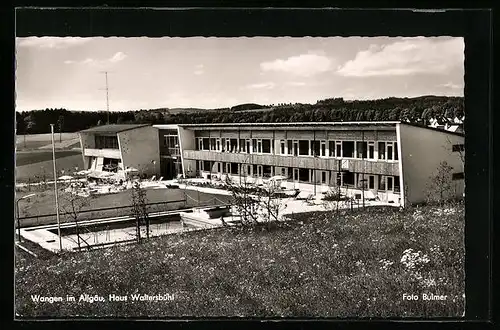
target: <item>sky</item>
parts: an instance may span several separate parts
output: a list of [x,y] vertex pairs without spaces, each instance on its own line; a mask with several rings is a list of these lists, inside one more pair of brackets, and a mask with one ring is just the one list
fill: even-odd
[[189,107],[200,108],[223,108],[245,103],[256,103],[266,105],[284,103],[314,103],[318,100],[335,97],[363,100],[391,97],[411,97],[428,95],[463,96],[464,78],[464,38],[440,37],[367,37],[293,38],[289,37],[219,38],[194,37],[190,38],[82,38],[31,37],[16,39],[16,111],[52,108],[64,108],[70,110],[106,110],[106,83],[104,71],[108,71],[109,108],[112,112],[141,109]]

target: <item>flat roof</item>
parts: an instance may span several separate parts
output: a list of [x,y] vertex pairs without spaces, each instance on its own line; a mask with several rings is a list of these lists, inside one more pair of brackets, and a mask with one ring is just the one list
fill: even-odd
[[139,128],[143,127],[150,126],[149,124],[112,124],[108,125],[97,126],[84,130],[83,130],[79,132],[86,133],[103,133],[108,134],[117,133],[125,131]]
[[230,127],[253,126],[264,126],[268,127],[283,126],[295,126],[299,127],[306,126],[324,126],[347,125],[378,126],[376,125],[385,126],[392,126],[402,122],[398,121],[348,121],[350,122],[345,122],[285,122],[263,123],[217,123],[195,124],[179,124],[179,126],[184,127]]
[[430,127],[424,125],[399,121],[344,121],[342,122],[286,122],[264,123],[216,123],[194,124],[176,124],[180,127],[191,128],[200,130],[206,128],[227,128],[252,127],[266,129],[278,127],[298,127],[303,129],[308,127],[335,126],[345,127],[346,126],[362,126],[367,127],[371,126],[384,127],[395,127],[397,123],[435,131],[447,134],[455,135],[464,137],[465,133],[456,132]]

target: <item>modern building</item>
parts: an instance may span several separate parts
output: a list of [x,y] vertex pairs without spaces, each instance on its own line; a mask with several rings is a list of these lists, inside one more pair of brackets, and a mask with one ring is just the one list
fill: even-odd
[[200,177],[217,180],[227,177],[243,181],[257,181],[279,175],[287,178],[287,186],[316,194],[338,187],[350,194],[377,197],[383,201],[405,204],[425,201],[429,182],[443,160],[453,167],[451,175],[456,195],[462,196],[464,189],[464,134],[414,125],[397,121],[380,122],[271,123],[184,124],[174,125],[118,125],[102,126],[81,132],[82,148],[86,168],[104,169],[105,164],[113,163],[122,168],[129,166],[147,169],[149,174],[154,174],[168,179],[178,177]]
[[89,170],[97,172],[107,171],[111,172],[122,173],[128,168],[137,170],[145,175],[153,175],[159,172],[160,163],[158,141],[158,130],[149,125],[116,124],[99,126],[84,130],[79,132],[84,166],[84,170]]
[[227,176],[237,180],[262,179],[278,175],[287,177],[290,186],[315,193],[323,192],[337,186],[357,194],[361,191],[385,201],[403,204],[407,202],[416,203],[424,201],[427,195],[429,180],[444,160],[454,169],[452,175],[456,196],[462,196],[464,189],[464,134],[414,125],[397,121],[387,122],[335,122],[313,123],[246,123],[210,124],[154,125],[160,132],[162,176],[174,176],[178,174],[188,177],[201,177],[217,179]]

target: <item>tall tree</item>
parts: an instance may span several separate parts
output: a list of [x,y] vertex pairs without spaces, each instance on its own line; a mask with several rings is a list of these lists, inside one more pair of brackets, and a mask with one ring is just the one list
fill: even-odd
[[61,114],[58,118],[57,123],[59,132],[60,140],[60,144],[62,141],[62,131],[64,123],[64,116],[62,115]]
[[36,124],[34,117],[32,114],[28,114],[25,118],[24,116],[25,129],[24,136],[24,146],[26,149],[26,136]]

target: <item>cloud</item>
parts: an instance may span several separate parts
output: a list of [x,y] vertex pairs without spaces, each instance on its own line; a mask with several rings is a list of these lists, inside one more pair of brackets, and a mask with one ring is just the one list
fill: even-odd
[[276,87],[276,84],[272,82],[262,82],[264,83],[260,83],[250,84],[245,86],[246,89],[272,89]]
[[449,82],[444,84],[438,85],[438,87],[442,87],[452,89],[463,89],[464,87],[463,85],[459,84],[455,84],[451,82]]
[[261,71],[270,71],[283,72],[300,76],[310,76],[331,70],[332,64],[332,60],[324,55],[314,54],[302,54],[297,56],[293,56],[286,59],[277,59],[273,61],[260,63]]
[[284,83],[288,86],[300,87],[301,86],[306,86],[306,83],[304,82],[296,81],[292,81],[290,82]]
[[196,75],[200,75],[204,73],[204,66],[203,64],[200,64],[196,65],[194,73]]
[[17,38],[19,47],[29,47],[51,49],[59,49],[72,47],[81,45],[87,43],[93,39],[91,38],[69,37],[29,37],[25,38]]
[[114,63],[124,60],[127,56],[127,55],[122,52],[116,52],[112,57],[108,59],[109,62]]
[[355,58],[340,66],[337,71],[339,75],[351,77],[392,76],[398,76],[416,74],[440,74],[449,72],[458,66],[463,66],[464,58],[464,43],[462,38],[458,38],[442,40],[434,38],[406,38],[388,45],[382,46],[371,45],[368,49],[358,52]]
[[114,54],[114,55],[107,59],[102,60],[90,58],[86,58],[86,59],[80,61],[68,60],[64,61],[64,64],[77,64],[81,65],[98,66],[104,66],[108,64],[113,64],[119,62],[123,60],[128,56],[122,52],[118,52]]

